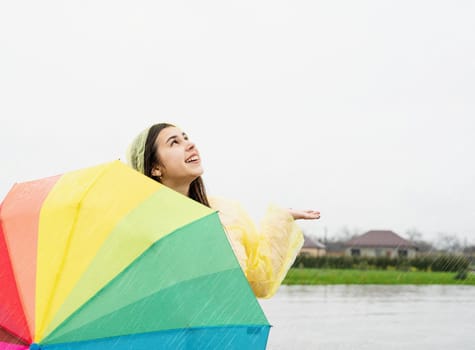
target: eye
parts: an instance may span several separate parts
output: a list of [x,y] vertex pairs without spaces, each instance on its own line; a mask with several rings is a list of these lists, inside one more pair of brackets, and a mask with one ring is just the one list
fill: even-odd
[[174,144],[178,144],[178,141],[174,139],[174,140],[171,141],[170,145],[173,146]]

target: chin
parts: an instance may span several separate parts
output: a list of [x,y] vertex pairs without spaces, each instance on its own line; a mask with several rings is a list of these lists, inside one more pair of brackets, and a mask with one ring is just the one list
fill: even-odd
[[204,172],[201,168],[198,172],[197,170],[194,175],[197,177],[199,177],[203,175]]
[[194,181],[200,177],[203,173],[203,172],[195,174],[194,175],[192,179],[192,181]]

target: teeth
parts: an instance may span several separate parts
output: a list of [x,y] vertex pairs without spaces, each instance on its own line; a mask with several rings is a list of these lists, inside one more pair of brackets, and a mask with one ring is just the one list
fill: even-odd
[[196,156],[194,156],[190,158],[186,161],[187,163],[198,160],[199,158]]

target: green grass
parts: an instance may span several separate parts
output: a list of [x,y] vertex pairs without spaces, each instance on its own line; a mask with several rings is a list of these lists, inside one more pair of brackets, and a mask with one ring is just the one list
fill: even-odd
[[318,285],[341,284],[412,284],[419,285],[442,284],[469,285],[475,285],[475,274],[470,273],[465,280],[458,280],[454,278],[457,273],[449,272],[423,272],[388,270],[359,270],[353,269],[349,270],[339,269],[322,269],[300,268],[291,268],[282,284],[293,285]]

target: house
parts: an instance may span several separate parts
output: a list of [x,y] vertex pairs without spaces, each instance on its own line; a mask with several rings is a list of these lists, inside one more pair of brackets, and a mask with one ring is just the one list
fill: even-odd
[[372,230],[351,239],[345,243],[345,256],[388,257],[392,258],[401,257],[414,258],[416,255],[416,245],[393,232],[388,230]]
[[304,256],[310,256],[314,257],[323,256],[326,254],[326,250],[325,245],[317,241],[312,239],[304,234],[304,243],[299,253],[299,255]]
[[346,248],[343,241],[327,241],[329,242],[325,242],[326,252],[326,256],[336,256],[336,257],[345,255],[345,250]]

